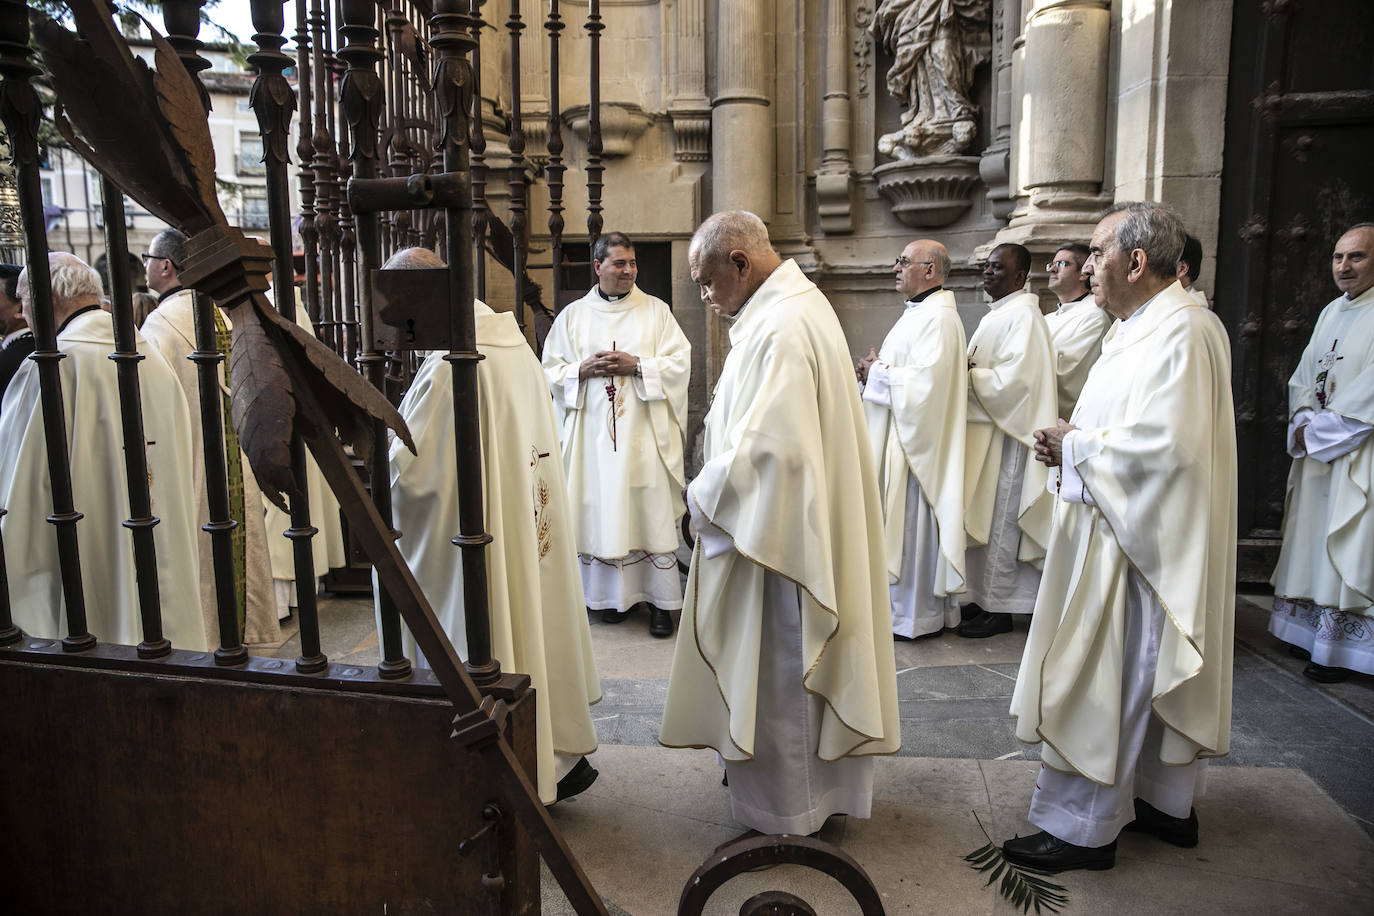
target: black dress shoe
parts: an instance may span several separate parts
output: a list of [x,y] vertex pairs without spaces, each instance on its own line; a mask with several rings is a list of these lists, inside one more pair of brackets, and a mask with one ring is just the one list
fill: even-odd
[[1044,831],[1024,838],[1018,837],[1005,842],[1002,848],[1004,858],[1016,864],[1052,873],[1076,869],[1107,870],[1114,866],[1116,846],[1115,841],[1101,847],[1087,847],[1077,846],[1059,839]]
[[1311,656],[1310,651],[1299,646],[1289,644],[1287,648],[1288,653],[1294,658],[1305,661],[1311,661]]
[[599,771],[592,767],[585,756],[580,758],[576,766],[557,782],[557,790],[556,801],[561,801],[579,794],[586,790],[595,782],[599,775]]
[[979,605],[975,603],[961,605],[960,611],[961,617],[961,622],[966,622],[974,619],[986,613],[986,611]]
[[1318,683],[1330,684],[1342,682],[1348,679],[1352,673],[1349,669],[1339,667],[1322,665],[1315,662],[1309,662],[1303,671],[1304,676]]
[[960,624],[956,632],[958,636],[968,638],[987,638],[999,634],[1011,632],[1013,627],[1010,614],[994,614],[984,611],[980,616]]
[[615,608],[605,608],[601,614],[601,619],[603,623],[610,624],[617,624],[626,620],[630,615],[630,611],[622,612]]
[[1159,810],[1142,799],[1134,798],[1135,819],[1123,828],[1127,831],[1151,834],[1167,843],[1184,848],[1194,848],[1198,842],[1198,821],[1195,809],[1191,809],[1188,817],[1184,818],[1171,816]]
[[649,628],[650,635],[657,638],[666,638],[672,635],[674,626],[670,611],[651,606],[651,616]]

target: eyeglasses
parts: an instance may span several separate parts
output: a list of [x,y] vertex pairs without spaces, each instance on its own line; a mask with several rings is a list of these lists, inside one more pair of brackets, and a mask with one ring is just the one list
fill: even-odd
[[926,266],[933,265],[935,262],[927,261],[913,261],[903,256],[898,256],[894,262],[894,266],[904,269],[908,268],[914,265],[921,265]]
[[1048,272],[1058,268],[1066,268],[1075,266],[1074,262],[1063,260],[1056,260],[1050,262],[1045,265],[1045,270]]
[[166,256],[161,256],[146,252],[141,254],[141,260],[146,261],[152,259],[166,260],[175,269],[179,270],[180,266],[172,259]]

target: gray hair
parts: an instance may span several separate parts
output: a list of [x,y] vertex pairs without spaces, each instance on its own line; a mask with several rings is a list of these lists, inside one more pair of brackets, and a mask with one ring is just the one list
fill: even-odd
[[174,228],[170,228],[157,233],[149,244],[149,253],[159,257],[168,258],[172,263],[172,267],[179,272],[184,267],[187,257],[186,245],[187,235]]
[[[103,296],[103,288],[98,272],[75,255],[64,252],[50,252],[48,257],[50,281],[54,310],[59,312],[64,304],[90,298],[98,300]],[[27,266],[20,277],[18,288],[22,295],[31,295]]]
[[633,250],[635,245],[626,234],[618,231],[600,234],[593,245],[592,257],[594,261],[602,261],[606,260],[612,247],[621,247]]
[[1119,203],[1103,211],[1099,220],[1120,213],[1125,215],[1116,227],[1115,242],[1124,253],[1139,249],[1145,251],[1147,272],[1161,279],[1173,279],[1176,275],[1178,263],[1182,256],[1187,234],[1182,220],[1173,209],[1160,203],[1132,201]]
[[730,251],[739,250],[754,257],[773,250],[766,225],[756,214],[741,210],[719,212],[706,219],[694,234],[689,250],[697,252],[699,260],[710,261],[726,256]]
[[408,269],[439,268],[446,267],[445,263],[436,253],[429,249],[421,247],[412,247],[399,250],[390,256],[382,266],[383,270],[398,269]]

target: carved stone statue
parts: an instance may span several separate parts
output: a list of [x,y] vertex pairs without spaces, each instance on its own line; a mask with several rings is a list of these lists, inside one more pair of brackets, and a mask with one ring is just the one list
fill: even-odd
[[906,105],[901,129],[879,138],[878,151],[900,160],[929,156],[958,155],[966,150],[976,136],[978,108],[968,99],[976,67],[991,58],[990,8],[992,0],[882,0],[869,27],[876,40],[895,57],[886,82],[894,98]]

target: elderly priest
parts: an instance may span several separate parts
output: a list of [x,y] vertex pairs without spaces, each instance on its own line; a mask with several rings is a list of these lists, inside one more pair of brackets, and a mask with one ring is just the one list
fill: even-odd
[[[83,515],[78,524],[82,581],[89,631],[102,641],[136,646],[144,639],[131,534],[124,524],[131,516],[125,469],[125,443],[121,425],[112,315],[101,308],[102,290],[98,273],[74,255],[54,252],[48,256],[56,343],[64,357],[58,364],[75,510]],[[207,631],[200,604],[192,451],[191,421],[179,381],[168,363],[136,335],[137,348],[146,356],[139,364],[140,393],[152,515],[160,520],[153,530],[164,636],[175,648],[206,651],[217,634]],[[67,635],[55,528],[44,520],[54,512],[37,363],[23,364],[5,394],[0,422],[0,506],[4,506],[3,535],[14,620],[28,635],[50,639]],[[26,323],[35,326],[30,267],[19,278],[18,289]]]
[[1041,586],[1012,701],[1018,739],[1043,743],[1041,767],[1028,818],[1042,832],[1005,842],[1004,855],[1013,862],[1050,871],[1112,868],[1117,836],[1123,828],[1148,833],[1179,847],[1196,846],[1199,826],[1191,803],[1203,776],[1203,758],[1225,755],[1229,749],[1236,526],[1236,456],[1228,338],[1218,318],[1187,295],[1174,276],[1185,233],[1177,214],[1158,204],[1128,203],[1111,209],[1093,233],[1088,271],[1098,304],[1119,320],[1105,338],[1102,356],[1090,373],[1070,423],[1037,431],[1036,459],[1052,467],[1053,525]]
[[781,261],[757,215],[731,210],[711,217],[698,229],[689,248],[689,268],[706,304],[729,322],[730,347],[704,427],[704,467],[686,491],[697,534],[659,741],[670,747],[713,747],[725,763],[735,819],[761,833],[813,834],[832,813],[868,817],[872,800],[873,755],[895,753],[900,744],[879,493],[847,344],[831,305],[793,260]]
[[[552,406],[540,366],[510,313],[498,313],[474,299],[477,346],[483,357],[477,368],[484,510],[492,542],[485,548],[492,652],[505,670],[528,674],[535,689],[537,781],[540,796],[546,805],[586,790],[599,774],[584,757],[598,746],[589,706],[601,698],[585,611]],[[425,359],[399,409],[416,440],[414,455],[397,439],[389,455],[394,518],[401,535],[397,543],[459,655],[467,656],[462,564],[452,539],[460,531],[456,471],[458,463],[451,367],[447,350],[434,350]],[[442,259],[427,249],[411,248],[393,254],[384,269],[443,268]],[[426,664],[409,629],[404,629],[403,647],[422,666]]]
[[1374,427],[1374,224],[1362,223],[1352,228],[1337,241],[1332,260],[1333,279],[1342,294],[1325,307],[1289,384],[1290,419],[1288,449],[1294,460],[1289,477],[1281,554],[1274,576],[1275,604],[1269,629],[1310,661],[1303,674],[1321,683],[1345,680],[1353,670],[1374,675],[1374,491],[1374,448],[1370,434]]

